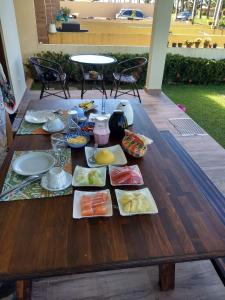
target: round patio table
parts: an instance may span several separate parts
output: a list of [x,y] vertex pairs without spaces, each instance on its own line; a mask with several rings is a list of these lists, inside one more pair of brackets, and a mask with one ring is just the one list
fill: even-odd
[[106,56],[102,55],[73,55],[75,56],[71,56],[70,59],[75,62],[83,64],[87,64],[104,65],[111,64],[116,62],[117,60],[113,57]]
[[[107,94],[105,89],[104,72],[104,66],[107,65],[112,64],[117,62],[117,60],[113,57],[101,55],[74,55],[70,57],[71,61],[79,64],[81,68],[83,76],[81,94],[81,98],[83,98],[84,93],[88,90],[85,90],[85,85],[86,81],[99,82],[101,82],[101,88],[99,88],[95,83],[95,87],[107,98]],[[101,73],[98,72],[96,78],[91,77],[89,72],[85,72],[85,69],[87,65],[92,65],[101,66]]]

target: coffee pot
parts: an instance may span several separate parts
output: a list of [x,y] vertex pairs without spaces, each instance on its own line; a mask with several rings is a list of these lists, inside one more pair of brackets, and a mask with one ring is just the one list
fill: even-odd
[[123,111],[125,116],[127,120],[128,126],[131,126],[133,123],[133,110],[131,105],[129,101],[127,100],[121,100],[117,107],[117,110],[121,110]]

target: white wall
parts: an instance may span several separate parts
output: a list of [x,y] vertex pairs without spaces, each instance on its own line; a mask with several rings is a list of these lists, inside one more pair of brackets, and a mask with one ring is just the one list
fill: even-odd
[[176,47],[178,48],[168,48],[167,53],[178,54],[189,57],[199,57],[209,59],[214,59],[216,60],[225,59],[225,49],[219,48],[180,48]]
[[17,30],[17,26],[13,0],[0,0],[0,25],[1,33],[5,50],[6,59],[10,81],[15,97],[16,101],[16,110],[23,96],[26,89],[26,85],[25,81],[23,65],[20,47],[18,34]]

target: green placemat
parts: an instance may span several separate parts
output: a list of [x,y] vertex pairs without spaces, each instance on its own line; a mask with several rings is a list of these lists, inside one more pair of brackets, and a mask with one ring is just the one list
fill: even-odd
[[[43,124],[36,124],[30,123],[26,121],[23,119],[19,128],[16,134],[18,135],[22,135],[39,134],[51,134],[42,129]],[[61,111],[60,114],[57,114],[57,118],[58,116],[66,126],[67,122],[68,111],[64,110],[65,111]]]
[[[30,199],[50,197],[60,196],[72,194],[73,191],[72,186],[64,190],[56,192],[53,192],[43,189],[40,184],[40,179],[38,181],[30,184],[24,188],[20,191],[13,192],[7,195],[3,198],[0,201],[9,201],[26,199]],[[4,183],[2,192],[3,192],[21,183],[26,177],[19,175],[13,171],[12,166],[13,161],[17,158],[22,155],[34,151],[16,151],[14,154]],[[72,174],[71,149],[66,149],[64,153],[60,156],[61,165],[63,166],[64,170]],[[53,151],[51,150],[46,150],[44,151],[50,153],[54,156]]]

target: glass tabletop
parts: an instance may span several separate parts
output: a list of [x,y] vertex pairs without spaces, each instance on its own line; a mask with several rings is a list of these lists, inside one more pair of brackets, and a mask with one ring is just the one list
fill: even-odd
[[101,64],[99,65],[115,63],[116,61],[116,59],[112,57],[101,55],[74,55],[75,56],[71,56],[70,60],[71,58],[72,61],[81,63],[86,64]]

